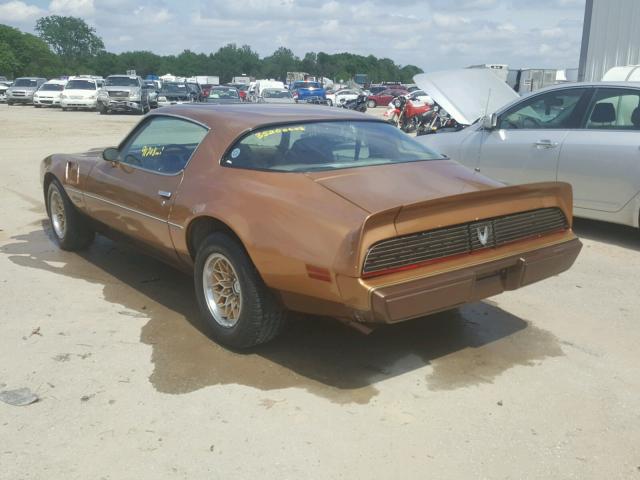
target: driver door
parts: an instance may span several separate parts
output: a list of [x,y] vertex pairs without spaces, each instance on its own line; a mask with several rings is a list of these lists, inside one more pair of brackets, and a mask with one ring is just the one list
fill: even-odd
[[507,184],[517,184],[556,180],[560,152],[564,141],[570,129],[578,127],[586,104],[584,100],[586,89],[582,88],[554,90],[526,98],[503,113],[499,115],[497,128],[492,130],[482,130],[477,133],[481,136],[476,169],[484,175]]
[[208,131],[205,127],[185,120],[166,116],[153,115],[141,123],[119,147],[118,161],[101,161],[93,168],[87,181],[85,200],[91,216],[109,227],[151,247],[162,255],[171,257],[175,254],[169,232],[169,219],[172,205],[187,162]]

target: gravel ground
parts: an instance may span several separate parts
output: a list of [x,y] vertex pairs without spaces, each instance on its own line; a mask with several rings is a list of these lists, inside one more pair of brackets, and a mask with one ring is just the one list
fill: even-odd
[[585,244],[581,255],[571,271],[538,284],[454,311],[379,330],[365,337],[329,319],[299,318],[278,341],[243,356],[225,350],[208,339],[197,315],[191,279],[127,247],[101,238],[84,254],[60,252],[51,240],[38,178],[40,160],[49,153],[77,151],[116,144],[140,118],[0,105],[0,391],[28,387],[38,394],[40,401],[20,408],[0,402],[0,479],[339,479],[425,479],[640,479],[640,381],[637,343],[640,336],[640,234],[632,229],[603,223],[578,221],[575,229]]

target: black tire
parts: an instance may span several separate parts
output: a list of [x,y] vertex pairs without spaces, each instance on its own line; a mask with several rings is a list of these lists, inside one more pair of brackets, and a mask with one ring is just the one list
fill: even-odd
[[[254,265],[241,245],[225,233],[213,233],[202,242],[196,256],[194,272],[194,281],[199,308],[211,331],[214,339],[220,343],[233,348],[246,349],[272,340],[281,330],[285,322],[286,312],[261,279]],[[240,310],[234,324],[225,326],[215,318],[208,304],[203,272],[206,264],[214,256],[222,257],[232,266],[239,285],[240,299]]]
[[35,108],[41,108],[41,105],[39,105],[35,104],[35,106],[34,104]]
[[61,107],[63,112],[64,110],[65,112],[69,110],[68,109],[67,107]]
[[100,115],[104,115],[108,114],[108,111],[104,104],[99,103],[97,108]]
[[[50,221],[52,232],[55,239],[61,249],[72,251],[84,249],[90,245],[94,239],[95,235],[94,231],[89,226],[87,221],[71,202],[63,188],[57,180],[52,180],[48,187],[46,197],[46,208]],[[65,225],[62,232],[56,227],[54,218],[55,212],[52,212],[52,208],[56,208],[57,199],[54,199],[54,195],[58,195],[61,201],[64,214],[64,221]]]
[[7,102],[8,106],[12,106],[13,104],[13,102]]
[[143,114],[144,114],[148,113],[151,109],[150,104],[147,99],[147,101],[143,108]]

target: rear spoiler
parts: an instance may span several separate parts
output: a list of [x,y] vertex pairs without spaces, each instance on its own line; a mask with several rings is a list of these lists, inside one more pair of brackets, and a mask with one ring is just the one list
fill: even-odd
[[569,225],[572,226],[572,188],[570,184],[562,182],[542,182],[530,184],[492,188],[449,196],[401,206],[371,214],[367,217],[360,233],[358,267],[360,269],[370,246],[379,241],[399,236],[515,213],[544,208],[557,207],[563,211]]

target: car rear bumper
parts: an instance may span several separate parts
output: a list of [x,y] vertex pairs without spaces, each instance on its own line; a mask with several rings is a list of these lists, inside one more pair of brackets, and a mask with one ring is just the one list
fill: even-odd
[[509,290],[513,290],[561,273],[571,267],[583,246],[578,239],[573,240],[469,267],[403,283],[378,287],[370,290],[370,312],[363,312],[359,315],[366,321],[392,323],[419,317],[456,307],[466,303],[483,299]]

